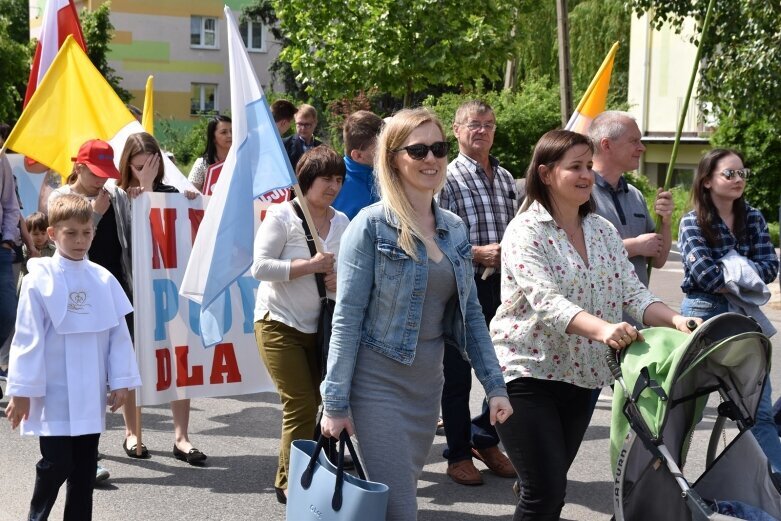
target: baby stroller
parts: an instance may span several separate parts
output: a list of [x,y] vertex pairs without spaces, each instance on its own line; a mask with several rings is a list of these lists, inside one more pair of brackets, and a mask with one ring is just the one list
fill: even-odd
[[[607,357],[616,381],[612,411],[611,438],[611,460],[614,470],[614,508],[616,521],[678,521],[729,520],[742,518],[716,513],[714,501],[755,509],[781,520],[781,492],[773,482],[767,460],[753,436],[748,431],[753,424],[770,362],[770,343],[753,319],[739,314],[727,313],[708,320],[689,335],[667,328],[655,328],[644,331],[645,342],[634,344],[621,355],[620,367],[612,353]],[[709,395],[717,391],[721,400],[703,472],[694,484],[690,484],[683,473],[696,426],[702,420]],[[721,430],[729,419],[738,429],[738,435],[717,455]]]

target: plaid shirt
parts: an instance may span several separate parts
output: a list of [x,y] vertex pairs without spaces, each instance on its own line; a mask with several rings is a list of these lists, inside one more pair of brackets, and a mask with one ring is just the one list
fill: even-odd
[[719,261],[731,249],[753,262],[760,276],[765,283],[771,283],[775,278],[779,269],[779,262],[769,236],[768,227],[762,215],[758,210],[746,205],[746,243],[738,243],[728,228],[720,218],[714,226],[718,232],[718,242],[716,247],[710,247],[706,242],[696,221],[696,215],[694,211],[689,212],[682,218],[679,229],[679,246],[684,268],[684,278],[681,287],[685,294],[692,292],[714,293],[724,286],[724,276]]
[[[489,158],[494,174],[493,182],[490,187],[484,170],[476,161],[460,153],[448,166],[446,182],[438,198],[439,205],[460,216],[467,226],[471,245],[478,246],[500,243],[508,224],[516,214],[519,205],[514,178],[507,170],[501,167],[494,157]],[[485,268],[475,262],[474,266],[477,274],[482,274]]]

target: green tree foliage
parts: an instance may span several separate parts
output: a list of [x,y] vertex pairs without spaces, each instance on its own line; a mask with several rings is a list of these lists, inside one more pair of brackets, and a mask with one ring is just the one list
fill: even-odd
[[[778,101],[781,97],[781,2],[765,0],[730,0],[715,2],[711,26],[704,40],[699,99],[701,103],[710,103],[718,116],[724,114],[744,120],[748,118],[765,119],[776,129],[781,128],[781,113],[778,109]],[[709,0],[632,0],[632,6],[638,13],[651,12],[654,25],[659,26],[668,23],[679,30],[685,18],[694,17],[701,25]]]
[[480,94],[445,94],[437,98],[429,97],[423,103],[435,111],[448,131],[448,138],[451,144],[451,158],[458,154],[458,146],[451,130],[456,110],[461,104],[472,99],[482,99],[494,109],[497,121],[497,126],[492,153],[515,178],[524,177],[535,143],[547,131],[560,126],[558,87],[545,80],[525,82],[516,92],[505,91]]
[[109,66],[107,58],[111,41],[113,37],[114,27],[110,20],[110,2],[106,2],[93,11],[89,11],[85,8],[80,14],[80,20],[87,48],[87,53],[91,61],[114,89],[118,96],[126,103],[132,99],[131,93],[120,86],[122,78],[117,75],[115,70]]
[[10,23],[8,30],[8,37],[19,43],[26,44],[29,40],[29,0],[0,0],[0,17],[7,19]]
[[608,98],[608,108],[624,108],[627,102],[628,92],[629,43],[631,20],[631,13],[623,0],[582,0],[570,11],[570,48],[572,67],[573,90],[575,94],[573,102],[577,104],[612,46],[617,40],[620,44],[614,62]]
[[498,80],[502,72],[501,67],[509,54],[512,7],[510,3],[493,0],[478,2],[462,0],[323,0],[316,2],[305,0],[273,0],[274,8],[289,42],[282,51],[281,59],[289,62],[308,92],[326,99],[338,99],[351,96],[358,92],[377,90],[404,97],[405,105],[409,104],[414,93],[424,91],[434,86],[460,87],[473,85],[483,78]]
[[21,112],[21,108],[30,68],[30,61],[31,53],[29,48],[28,19],[28,0],[0,0],[0,121],[11,123],[15,122]]
[[[631,13],[622,0],[569,0],[569,16],[571,68],[573,84],[573,102],[577,104],[614,42],[619,41],[620,45],[614,64],[608,103],[609,107],[618,107],[626,103],[628,87],[629,42]],[[555,1],[542,2],[535,0],[520,0],[517,4],[516,35],[514,44],[518,78],[520,82],[548,77],[558,82],[558,66],[557,18]]]

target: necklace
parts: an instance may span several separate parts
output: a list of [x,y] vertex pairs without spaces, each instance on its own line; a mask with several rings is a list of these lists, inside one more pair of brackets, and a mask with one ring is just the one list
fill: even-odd
[[321,228],[323,231],[330,222],[327,209],[324,216],[318,219],[312,216],[315,226],[316,231],[319,236]]
[[566,234],[571,242],[574,242],[579,235],[582,230],[582,226],[579,222],[576,228],[573,232],[570,232],[563,227],[560,228],[566,233]]

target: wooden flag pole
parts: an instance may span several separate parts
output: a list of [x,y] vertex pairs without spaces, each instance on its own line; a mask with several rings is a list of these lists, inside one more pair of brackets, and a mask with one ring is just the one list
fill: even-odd
[[[683,105],[681,111],[674,141],[670,160],[667,171],[663,190],[668,191],[671,183],[681,137],[695,80],[699,67],[702,51],[703,43],[709,27],[712,16],[712,10],[716,0],[709,0],[705,18],[703,24],[701,34],[694,61],[693,67]],[[649,257],[647,268],[649,283],[652,269],[652,261]],[[655,220],[656,230],[659,230],[661,226],[661,217],[657,215]]]
[[305,198],[303,192],[298,183],[297,183],[292,186],[297,196],[299,204],[304,214],[308,226],[314,240],[316,251],[319,253],[325,253],[323,245],[313,221]]

